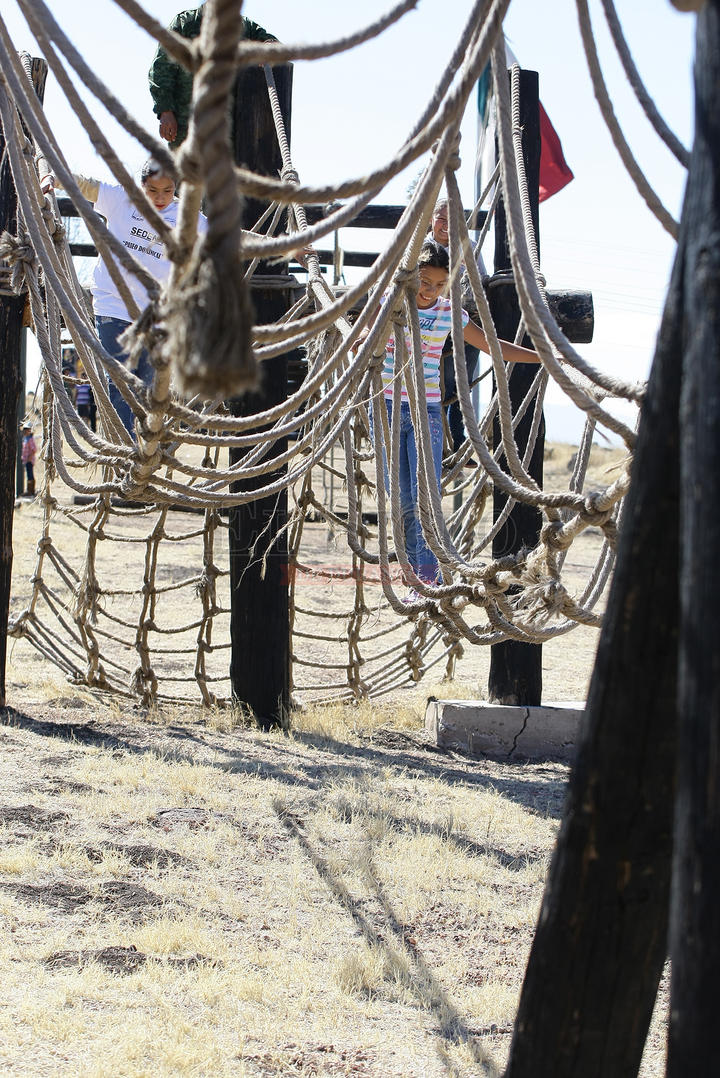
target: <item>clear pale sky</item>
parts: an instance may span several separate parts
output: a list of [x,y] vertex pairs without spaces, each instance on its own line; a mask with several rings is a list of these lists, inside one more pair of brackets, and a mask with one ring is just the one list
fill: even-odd
[[[648,374],[675,244],[651,215],[622,167],[593,98],[573,0],[554,0],[551,6],[532,0],[512,0],[504,26],[510,45],[523,66],[540,71],[540,96],[559,134],[575,180],[541,206],[540,230],[542,265],[549,287],[591,289],[595,305],[595,342],[580,349],[593,364],[633,379]],[[293,159],[303,181],[324,184],[364,173],[390,159],[421,112],[450,55],[472,6],[471,0],[418,0],[417,7],[382,37],[336,59],[295,64],[292,133]],[[616,0],[616,7],[637,66],[664,118],[688,147],[692,137],[692,65],[695,16],[679,14],[667,0]],[[91,7],[76,0],[50,0],[48,6],[69,37],[134,115],[149,128],[157,130],[147,89],[147,69],[154,51],[153,41],[109,0],[94,0]],[[590,4],[615,110],[636,157],[673,214],[679,215],[685,176],[633,102],[608,37],[601,6],[596,0]],[[325,0],[246,0],[242,11],[284,41],[303,42],[331,39],[368,23],[390,8],[394,0],[367,0],[361,5]],[[110,179],[50,77],[44,103],[72,169]],[[473,203],[473,168],[477,128],[473,95],[463,124],[462,165],[459,178],[466,205]],[[2,14],[16,47],[38,54],[15,0],[4,0]],[[97,105],[95,109],[129,166],[139,168],[145,155]],[[419,165],[389,184],[382,201],[403,203]],[[166,24],[182,7],[182,0],[146,0],[145,8]],[[363,246],[370,236],[344,231],[342,240],[347,249]],[[562,399],[553,393],[549,403]]]

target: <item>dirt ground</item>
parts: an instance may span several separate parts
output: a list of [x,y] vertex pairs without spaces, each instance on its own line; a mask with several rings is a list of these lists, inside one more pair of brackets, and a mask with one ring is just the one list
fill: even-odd
[[[519,991],[562,807],[568,768],[563,763],[477,761],[436,749],[425,741],[413,706],[323,709],[301,715],[289,736],[224,725],[226,719],[183,708],[149,715],[63,691],[42,700],[25,691],[0,716],[0,829],[0,916],[8,930],[1,945],[0,1064],[12,1076],[202,1076],[348,1075],[386,1078],[499,1077],[507,1056]],[[667,981],[663,983],[641,1073],[643,1078],[663,1075]]]
[[[568,771],[563,762],[473,760],[429,745],[421,727],[426,696],[481,697],[487,684],[488,649],[466,647],[455,682],[441,683],[442,661],[417,685],[405,685],[373,703],[304,708],[294,716],[291,732],[263,734],[230,713],[186,703],[148,711],[126,696],[98,696],[73,683],[22,639],[10,647],[7,708],[0,713],[0,916],[9,928],[0,952],[4,989],[0,1012],[0,1066],[12,1076],[196,1076],[353,1075],[370,1078],[500,1075],[507,1056],[517,1002],[562,807]],[[578,629],[543,648],[544,700],[584,700],[597,641],[597,630]],[[41,517],[37,500],[16,511],[14,609],[27,603]],[[641,1078],[661,1078],[668,988],[664,979],[643,1062]],[[601,538],[590,532],[572,549],[565,568],[581,583],[594,560]],[[326,565],[342,551],[337,537],[318,525],[307,555]],[[76,526],[58,514],[51,526],[68,558],[83,557]],[[305,602],[327,610],[347,604],[345,584],[310,590]],[[550,447],[545,480],[566,484],[571,447]],[[600,449],[593,460],[594,478],[605,484],[620,454]],[[164,579],[183,579],[188,569],[176,543]],[[333,642],[302,645],[311,659],[337,653]],[[128,557],[109,565],[116,582],[128,581]],[[181,592],[169,591],[175,620],[183,618]]]

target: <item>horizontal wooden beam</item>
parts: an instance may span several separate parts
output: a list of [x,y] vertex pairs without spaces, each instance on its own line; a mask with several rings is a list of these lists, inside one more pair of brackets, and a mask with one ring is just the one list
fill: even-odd
[[[372,204],[363,209],[352,221],[347,227],[358,228],[395,228],[407,207],[403,205],[394,205]],[[329,214],[336,207],[332,205],[319,205],[313,204],[305,207],[307,220],[309,224],[317,223]],[[487,216],[487,211],[479,210],[477,216],[477,228],[482,228]],[[466,221],[470,218],[471,211],[466,209],[465,211]]]
[[[594,314],[592,294],[587,291],[567,289],[563,290],[549,290],[547,294],[549,306],[561,329],[572,343],[584,344],[592,342],[594,329]],[[369,228],[392,228],[396,226],[405,207],[396,205],[377,205],[367,206],[353,222],[352,227]],[[342,263],[344,267],[366,268],[371,267],[378,256],[378,252],[353,251],[343,250]],[[97,251],[92,243],[70,243],[71,255],[82,257],[97,257]],[[332,208],[309,204],[306,208],[308,222],[312,224],[320,220]],[[57,199],[61,215],[65,217],[77,217],[78,213],[70,199],[65,197]],[[489,288],[515,284],[511,274],[498,274],[489,280]],[[330,266],[334,264],[335,252],[327,247],[316,251],[321,265]],[[478,214],[481,225],[487,215],[484,210]]]
[[[392,229],[396,227],[403,213],[407,207],[403,205],[394,205],[372,204],[363,209],[352,221],[347,227],[358,228],[383,228]],[[305,207],[308,224],[314,224],[326,217],[333,207],[312,204]],[[70,198],[64,196],[57,199],[59,210],[63,217],[79,217],[79,214]],[[487,216],[487,211],[482,210],[477,213],[478,222],[477,227],[481,228]],[[468,220],[471,211],[465,210],[465,215]]]

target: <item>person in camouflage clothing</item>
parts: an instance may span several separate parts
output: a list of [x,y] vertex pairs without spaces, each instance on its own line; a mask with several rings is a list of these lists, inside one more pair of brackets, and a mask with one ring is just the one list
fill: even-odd
[[[149,71],[149,86],[154,105],[154,111],[159,120],[159,132],[161,137],[170,143],[172,149],[177,148],[187,136],[191,104],[193,77],[184,67],[170,58],[162,47],[158,46]],[[179,12],[167,27],[188,39],[199,37],[204,7],[204,3],[196,7]],[[276,41],[277,39],[252,20],[242,17],[244,38],[257,41]]]

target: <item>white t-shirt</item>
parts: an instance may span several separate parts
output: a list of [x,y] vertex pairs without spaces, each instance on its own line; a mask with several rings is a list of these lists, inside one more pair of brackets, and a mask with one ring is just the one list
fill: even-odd
[[[143,267],[159,282],[165,282],[169,277],[171,265],[161,240],[139,211],[132,203],[122,187],[100,182],[95,209],[106,218],[108,229],[116,236]],[[112,317],[127,321],[131,320],[127,307],[119,295],[103,260],[98,258],[91,287],[95,315]],[[148,299],[147,291],[134,275],[121,268],[120,271],[141,311],[147,305]],[[176,226],[179,202],[175,199],[159,214],[171,226]],[[198,231],[203,234],[207,229],[207,219],[199,213]]]

